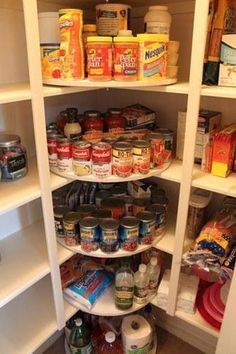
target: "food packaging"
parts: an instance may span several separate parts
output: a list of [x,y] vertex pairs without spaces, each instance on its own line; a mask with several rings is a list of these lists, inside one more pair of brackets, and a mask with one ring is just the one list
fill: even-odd
[[236,85],[236,34],[228,34],[222,36],[221,48],[220,61],[219,82],[220,87],[221,86],[231,86],[235,87]]
[[143,128],[149,124],[155,125],[157,117],[155,112],[148,108],[139,104],[135,104],[135,105],[128,106],[123,110],[122,115],[126,120],[127,124],[126,129],[133,129],[137,128],[141,126]]

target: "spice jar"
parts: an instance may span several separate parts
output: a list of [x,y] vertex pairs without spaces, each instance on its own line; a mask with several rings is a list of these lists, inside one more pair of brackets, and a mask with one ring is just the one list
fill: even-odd
[[127,36],[118,36],[114,38],[114,70],[113,68],[114,75],[114,79],[120,81],[136,81],[138,78],[138,50],[139,46],[137,37]]
[[117,131],[122,132],[125,130],[126,126],[126,120],[122,115],[122,110],[118,108],[109,108],[107,114],[106,121],[105,119],[106,130],[109,132],[115,132]]
[[118,238],[118,234],[119,222],[116,220],[112,218],[107,218],[109,219],[105,219],[100,223],[101,235],[101,240],[100,247],[103,252],[108,253],[112,253],[117,251],[119,247]]
[[112,77],[112,37],[106,37],[92,36],[87,38],[87,44],[86,48],[87,56],[87,61],[88,79],[91,80],[109,81]]
[[21,138],[17,135],[4,134],[0,134],[0,155],[1,179],[3,181],[11,181],[16,180],[23,177],[27,174],[28,169],[27,164],[27,159],[26,150],[21,144]]
[[64,134],[68,139],[73,140],[77,140],[80,138],[81,134],[81,127],[77,119],[77,115],[78,111],[77,108],[68,108],[67,111],[68,116],[67,121],[64,128]]
[[84,133],[86,132],[95,131],[101,133],[103,132],[104,126],[104,122],[101,116],[101,112],[94,110],[87,110],[89,111],[85,111],[84,114],[85,117],[82,124]]

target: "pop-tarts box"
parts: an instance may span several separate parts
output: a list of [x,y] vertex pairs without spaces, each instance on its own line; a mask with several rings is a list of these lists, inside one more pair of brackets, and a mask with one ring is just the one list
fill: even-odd
[[220,59],[219,81],[218,84],[221,86],[236,86],[236,34],[226,34],[222,36],[221,46]]

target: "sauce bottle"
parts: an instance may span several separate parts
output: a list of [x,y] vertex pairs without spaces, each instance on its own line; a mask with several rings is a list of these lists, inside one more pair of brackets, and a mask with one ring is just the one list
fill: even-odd
[[73,354],[77,354],[81,353],[88,354],[93,353],[93,350],[91,342],[90,333],[88,329],[84,323],[83,325],[83,322],[81,318],[77,318],[75,321],[75,325],[72,330],[70,335],[69,342],[71,351]]
[[133,272],[129,266],[128,262],[127,260],[123,260],[121,268],[116,272],[115,281],[115,303],[118,309],[126,310],[132,307],[133,303],[134,281],[134,277]]
[[77,108],[68,108],[67,111],[68,118],[64,128],[64,134],[68,139],[75,140],[79,139],[79,138],[81,135],[81,127],[78,121],[77,120],[77,112],[78,112]]

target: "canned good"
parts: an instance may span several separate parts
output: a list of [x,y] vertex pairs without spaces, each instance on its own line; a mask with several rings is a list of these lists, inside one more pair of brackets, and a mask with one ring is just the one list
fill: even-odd
[[64,215],[68,212],[69,212],[69,208],[66,206],[58,206],[54,208],[54,220],[56,235],[59,237],[64,237],[64,233],[63,220]]
[[136,217],[130,216],[125,216],[127,217],[123,217],[120,221],[120,231],[119,236],[120,242],[120,246],[123,250],[132,251],[136,250],[138,246],[139,228],[139,221]]
[[125,203],[122,199],[111,197],[107,198],[106,198],[101,201],[101,208],[111,210],[112,216],[112,218],[117,219],[118,219],[122,218],[125,214]]
[[107,132],[122,132],[125,130],[126,124],[126,120],[122,115],[122,110],[118,108],[109,108],[107,114],[105,122]]
[[159,205],[165,208],[166,212],[168,209],[168,198],[164,195],[155,195],[155,194],[151,196],[151,203],[154,204]]
[[110,176],[112,172],[112,164],[111,147],[108,143],[100,142],[98,142],[92,146],[92,171],[94,176],[100,178],[105,178]]
[[71,172],[72,170],[72,151],[71,144],[69,139],[63,137],[59,137],[57,140],[57,162],[58,170],[62,172]]
[[65,243],[69,246],[74,246],[80,243],[79,220],[80,222],[82,215],[81,214],[77,212],[70,211],[65,214],[63,218],[63,223]]
[[146,210],[152,212],[155,216],[155,235],[156,237],[161,235],[164,233],[166,224],[166,211],[165,207],[157,204],[151,204]]
[[118,233],[119,223],[118,221],[112,218],[108,218],[110,219],[105,219],[100,223],[101,235],[101,240],[100,247],[103,252],[108,253],[112,253],[117,251],[119,247]]
[[133,216],[133,198],[131,196],[127,195],[122,198],[124,200],[125,204],[125,215],[128,216]]
[[57,133],[48,133],[47,131],[47,143],[49,162],[49,166],[52,167],[57,167],[57,140],[58,138],[62,138],[62,135]]
[[106,137],[103,137],[101,141],[104,142],[109,143],[112,147],[113,144],[117,142],[117,138],[113,137],[108,137],[110,136]]
[[153,132],[156,134],[157,138],[164,139],[164,150],[162,154],[163,154],[163,161],[165,162],[169,162],[173,156],[173,154],[174,146],[173,148],[174,142],[174,135],[173,131],[163,128],[159,128],[161,129],[157,129]]
[[137,217],[140,221],[139,228],[139,243],[142,244],[152,244],[155,234],[155,220],[156,222],[155,214],[149,211],[138,212]]
[[119,187],[115,187],[112,191],[112,193],[111,191],[113,197],[122,198],[126,196],[127,194],[127,190],[123,189],[125,188]]
[[80,230],[81,246],[82,250],[86,251],[87,252],[96,251],[99,247],[99,232],[98,219],[93,217],[84,217],[80,222]]
[[114,176],[115,175],[124,178],[128,177],[132,174],[133,164],[132,144],[125,142],[118,142],[113,145],[112,150],[112,158],[113,163],[112,167]]
[[89,204],[83,204],[79,206],[78,206],[76,210],[78,212],[83,216],[81,217],[86,217],[91,216],[92,213],[95,209],[96,208],[95,205]]
[[101,206],[101,202],[102,200],[111,196],[111,192],[108,190],[101,190],[97,192],[96,191],[95,198],[95,203],[97,207],[100,207]]
[[163,137],[160,137],[160,135],[158,133],[152,132],[148,135],[148,140],[150,141],[151,145],[151,158],[150,160],[151,164],[151,168],[162,167],[164,162],[163,151],[164,153],[165,147],[165,141]]
[[82,122],[83,131],[86,132],[94,132],[94,131],[102,133],[104,129],[104,122],[101,116],[101,112],[94,110],[87,110],[89,111],[85,111],[84,114],[85,117]]
[[151,149],[150,144],[148,141],[142,140],[138,140],[133,143],[133,172],[135,173],[139,173],[146,174],[149,172],[150,168],[150,163]]
[[76,175],[83,176],[91,174],[92,170],[91,155],[91,145],[89,142],[81,141],[77,141],[79,142],[75,142],[72,146],[73,169],[73,170]]
[[135,216],[140,212],[142,212],[146,210],[146,209],[150,204],[150,200],[146,198],[136,198],[134,199],[133,200],[133,215]]
[[111,218],[112,216],[112,214],[110,210],[106,209],[98,209],[94,210],[91,214],[92,217],[95,217],[100,220],[107,218]]
[[18,135],[0,134],[0,158],[1,180],[4,181],[9,181],[16,180],[23,177],[27,174],[28,169],[27,164],[27,157],[26,150],[21,144],[21,140]]

